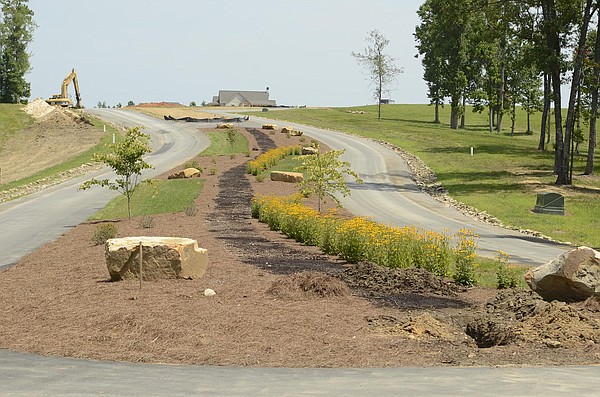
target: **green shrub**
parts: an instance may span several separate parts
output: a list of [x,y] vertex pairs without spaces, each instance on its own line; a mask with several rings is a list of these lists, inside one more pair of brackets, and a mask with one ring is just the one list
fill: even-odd
[[115,238],[117,234],[117,226],[113,223],[102,223],[97,226],[93,236],[92,237],[92,242],[95,246],[104,244],[108,239]]
[[516,271],[510,267],[509,262],[509,255],[499,250],[496,255],[497,269],[496,273],[497,279],[497,288],[500,289],[516,288],[518,284],[517,275]]
[[476,246],[475,239],[478,237],[471,231],[467,229],[462,229],[457,233],[458,239],[457,246],[454,250],[455,256],[455,271],[453,275],[453,279],[457,284],[469,287],[474,286],[476,282],[474,265],[474,261],[476,257]]

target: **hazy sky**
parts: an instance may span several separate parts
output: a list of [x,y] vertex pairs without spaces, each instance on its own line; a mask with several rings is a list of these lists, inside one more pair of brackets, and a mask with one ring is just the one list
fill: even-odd
[[386,52],[397,59],[397,65],[405,69],[390,97],[398,103],[428,103],[420,60],[413,57],[416,53],[413,31],[419,21],[415,12],[423,0],[257,0],[147,0],[141,1],[119,0],[29,0],[29,6],[35,13],[34,20],[39,25],[34,34],[34,41],[30,47],[32,70],[27,77],[32,87],[32,98],[47,98],[59,92],[62,81],[74,66],[77,70],[83,102],[86,107],[94,107],[100,100],[112,105],[129,102],[172,101],[183,103],[209,101],[222,89],[261,90],[270,87],[271,99],[277,100],[278,104],[320,106],[342,106],[372,103],[372,89],[363,70],[349,53],[364,49],[366,33],[376,28],[391,41]]

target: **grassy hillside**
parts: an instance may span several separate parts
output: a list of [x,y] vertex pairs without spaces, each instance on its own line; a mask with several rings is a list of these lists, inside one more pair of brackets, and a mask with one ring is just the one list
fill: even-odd
[[4,141],[34,122],[33,118],[29,115],[21,110],[23,106],[16,104],[0,104],[0,151],[1,153]]
[[[286,111],[269,112],[268,117],[339,130],[371,138],[385,140],[418,156],[434,170],[439,180],[453,197],[465,203],[493,214],[505,223],[518,227],[537,230],[559,240],[600,247],[600,220],[597,216],[600,199],[600,179],[596,177],[583,177],[587,142],[581,148],[581,154],[575,157],[575,179],[573,188],[558,188],[554,183],[552,150],[544,152],[537,151],[539,136],[540,114],[532,117],[533,135],[526,135],[526,116],[524,112],[518,113],[515,135],[510,134],[510,118],[506,116],[503,133],[489,133],[487,129],[487,115],[467,112],[467,128],[458,131],[448,129],[449,107],[442,109],[441,116],[442,124],[433,124],[434,108],[426,105],[385,105],[382,111],[382,122],[377,122],[377,110],[375,106],[346,108],[310,109],[294,109]],[[566,216],[543,215],[530,212],[536,202],[536,192],[558,191],[566,196]],[[596,159],[596,174],[600,173],[600,158]],[[471,146],[474,151],[474,156],[469,155]]]

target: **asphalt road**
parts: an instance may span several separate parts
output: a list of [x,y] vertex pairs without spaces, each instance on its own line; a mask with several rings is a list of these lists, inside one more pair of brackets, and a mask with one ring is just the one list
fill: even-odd
[[[106,204],[117,193],[104,188],[96,187],[86,191],[77,191],[82,182],[92,177],[105,178],[114,176],[110,169],[106,168],[99,171],[63,183],[20,199],[11,201],[0,205],[0,269],[15,263],[22,257],[63,234],[71,228],[84,221],[91,215]],[[154,152],[147,157],[147,161],[156,168],[144,172],[143,177],[151,177],[166,171],[195,156],[210,144],[210,140],[193,126],[182,123],[177,125],[136,113],[105,109],[94,109],[90,112],[116,124],[128,127],[140,125],[144,126],[143,131],[151,135],[151,142]]]

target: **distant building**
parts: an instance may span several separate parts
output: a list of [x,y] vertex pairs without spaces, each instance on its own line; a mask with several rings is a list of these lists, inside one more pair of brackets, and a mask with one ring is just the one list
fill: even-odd
[[391,99],[384,99],[383,97],[380,101],[381,104],[390,104],[395,103],[395,101]]
[[269,99],[269,89],[265,91],[248,91],[226,90],[220,90],[218,96],[214,96],[212,102],[208,105],[215,106],[249,107],[273,107],[277,106],[276,101]]

